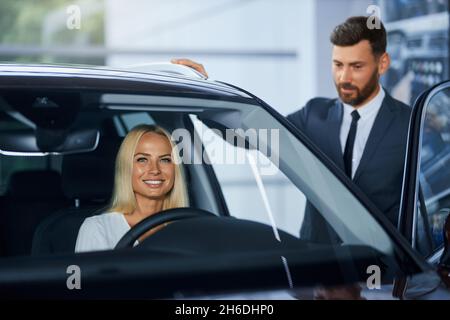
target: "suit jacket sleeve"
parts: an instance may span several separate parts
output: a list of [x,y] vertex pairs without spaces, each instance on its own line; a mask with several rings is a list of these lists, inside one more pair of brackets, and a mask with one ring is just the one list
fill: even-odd
[[308,112],[308,105],[307,105],[295,112],[288,115],[287,119],[298,128],[301,130],[305,131],[306,129],[307,120]]

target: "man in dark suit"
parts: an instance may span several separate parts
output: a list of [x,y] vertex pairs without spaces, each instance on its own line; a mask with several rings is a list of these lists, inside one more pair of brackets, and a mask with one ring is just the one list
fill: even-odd
[[[380,77],[389,69],[390,60],[386,50],[386,31],[381,22],[379,29],[368,29],[367,17],[352,17],[334,29],[330,38],[333,45],[332,62],[332,70],[335,84],[339,97],[335,99],[317,98],[310,100],[305,107],[294,113],[287,118],[300,129],[339,167],[343,170],[368,197],[387,217],[397,227],[410,111],[410,107],[392,98],[379,84]],[[315,208],[308,204],[301,230],[301,237],[320,242],[328,235],[333,239],[335,235]]]
[[[408,129],[411,108],[390,96],[379,83],[381,76],[386,73],[390,65],[390,58],[386,51],[387,43],[386,31],[380,20],[379,28],[370,29],[367,17],[352,17],[333,30],[330,39],[333,45],[332,60],[332,71],[339,98],[334,99],[320,98],[311,99],[302,109],[289,115],[288,120],[305,133],[338,167],[342,169],[369,198],[387,217],[397,227]],[[317,242],[339,241],[337,235],[314,207],[308,201],[300,233],[302,238]],[[208,76],[202,65],[188,59],[176,59],[171,62],[189,66]]]

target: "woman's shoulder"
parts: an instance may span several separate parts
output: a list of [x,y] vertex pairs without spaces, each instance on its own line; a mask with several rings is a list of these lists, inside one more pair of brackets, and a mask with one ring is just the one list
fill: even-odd
[[114,225],[121,224],[123,219],[123,214],[118,212],[107,212],[89,217],[84,220],[83,225],[92,227],[101,228],[108,228],[112,226],[110,225]]
[[125,223],[124,225],[122,214],[115,212],[108,212],[97,215],[86,218],[82,224],[79,231],[76,246],[76,252],[109,249],[113,248],[117,242],[117,240],[127,231]]
[[104,213],[93,215],[95,216],[91,216],[85,219],[85,221],[88,221],[92,223],[100,223],[102,222],[114,220],[118,218],[121,218],[122,213],[116,212],[104,212]]

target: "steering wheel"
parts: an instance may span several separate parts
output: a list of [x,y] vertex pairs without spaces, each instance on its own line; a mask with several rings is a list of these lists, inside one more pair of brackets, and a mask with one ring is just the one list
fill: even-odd
[[146,218],[137,224],[126,233],[120,240],[114,248],[117,249],[131,248],[137,239],[148,231],[154,228],[167,222],[193,218],[217,216],[212,213],[204,210],[191,208],[174,208],[157,213]]

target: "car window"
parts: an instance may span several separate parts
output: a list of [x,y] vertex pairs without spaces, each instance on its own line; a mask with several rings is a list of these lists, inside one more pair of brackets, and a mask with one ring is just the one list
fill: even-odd
[[[306,221],[304,212],[308,212],[308,217],[320,221],[310,225],[309,232],[305,232],[302,238],[316,242],[330,243],[365,244],[383,252],[392,252],[393,247],[389,237],[372,216],[362,205],[312,153],[283,127],[263,110],[252,110],[251,114],[242,117],[240,124],[241,136],[249,133],[249,129],[256,130],[259,152],[251,149],[247,150],[231,145],[226,138],[213,130],[208,131],[201,122],[197,122],[197,131],[201,131],[207,152],[215,161],[211,160],[232,215],[268,224],[275,228],[279,228],[297,236]],[[315,237],[318,232],[334,234],[319,239]],[[285,177],[289,173],[289,180]]]
[[[102,130],[97,151],[64,156],[62,175],[64,193],[70,198],[70,205],[52,200],[35,199],[31,202],[22,201],[21,213],[14,216],[19,220],[33,219],[26,231],[28,247],[18,250],[15,239],[25,231],[3,221],[3,228],[11,231],[0,236],[11,248],[5,248],[4,259],[27,252],[42,256],[66,254],[73,259],[90,259],[82,253],[73,255],[76,239],[81,225],[86,218],[103,213],[111,197],[115,158],[123,135],[136,125],[147,123],[161,125],[172,134],[173,141],[178,143],[191,199],[191,208],[207,210],[216,215],[226,215],[216,195],[222,193],[231,218],[223,217],[219,220],[185,221],[191,228],[182,231],[183,222],[170,224],[166,233],[159,231],[140,244],[144,250],[128,251],[99,252],[91,264],[87,263],[84,267],[95,269],[100,260],[111,258],[110,263],[123,263],[126,259],[113,260],[118,257],[136,254],[135,258],[141,255],[153,264],[149,274],[165,269],[165,265],[180,265],[180,259],[190,259],[191,268],[204,268],[208,273],[219,267],[224,272],[240,270],[243,263],[257,264],[262,261],[282,268],[282,282],[301,273],[324,266],[309,284],[313,286],[321,283],[333,271],[344,281],[367,281],[367,262],[374,262],[381,269],[383,284],[391,284],[394,275],[400,271],[397,257],[405,257],[378,219],[374,210],[360,200],[336,175],[314,150],[284,126],[282,121],[260,106],[251,103],[196,98],[117,94],[108,94],[108,100],[98,101],[98,107],[92,100],[87,108],[81,105],[76,124]],[[181,141],[194,143],[194,157],[199,152],[200,162],[189,162],[192,148],[185,149]],[[311,218],[319,221],[318,225],[312,224],[308,233],[301,233]],[[187,134],[186,139],[178,139],[176,132]],[[328,237],[323,239],[314,238],[323,232]],[[46,208],[51,200],[57,208]],[[13,200],[8,204],[17,208],[18,203]],[[107,131],[105,121],[113,126]],[[113,247],[94,251],[111,251]],[[37,210],[43,214],[39,217],[35,214]],[[345,263],[345,268],[334,267]],[[45,208],[37,209],[36,203]],[[122,110],[118,101],[125,105]]]
[[430,254],[435,250],[443,245],[443,227],[450,207],[450,110],[448,107],[450,104],[450,89],[445,89],[433,96],[429,102],[424,108],[424,120],[421,133],[422,135],[420,155],[420,170],[419,174],[420,182],[420,191],[416,217],[416,245],[419,251],[426,256]]
[[[263,223],[273,229],[271,237],[282,242],[283,231],[311,245],[312,254],[314,246],[326,248],[340,248],[348,246],[366,246],[393,258],[394,246],[390,237],[364,206],[309,149],[263,109],[252,109],[248,114],[244,110],[240,117],[227,116],[222,114],[222,118],[203,116],[191,116],[198,136],[203,144],[207,160],[213,168],[224,196],[230,215],[235,218]],[[392,283],[392,276],[399,266],[388,257],[383,263],[383,285]],[[358,272],[358,267],[350,267],[343,270],[344,274]],[[235,135],[246,139],[230,139],[227,135],[227,130],[231,130],[230,136]],[[256,130],[256,140],[252,134],[252,129]],[[349,253],[350,259],[358,260]]]
[[127,133],[129,131],[136,126],[140,124],[155,124],[155,122],[150,115],[146,112],[134,112],[132,113],[126,113],[120,116],[121,122],[124,126],[125,125]]
[[[306,197],[285,175],[282,171],[278,170],[262,152],[254,150],[250,151],[243,148],[238,148],[226,143],[222,138],[215,134],[200,121],[193,119],[198,132],[202,132],[202,139],[205,143],[206,151],[212,160],[214,170],[219,182],[231,216],[242,219],[246,219],[263,223],[280,229],[298,238],[304,211],[306,203]],[[240,163],[228,164],[220,160],[214,153],[218,148],[223,149],[223,153],[218,156],[234,155],[237,163],[239,157]],[[260,175],[260,164],[271,165],[273,172],[269,175]],[[259,159],[260,163],[251,162],[255,159]],[[288,214],[296,211],[298,214]]]

